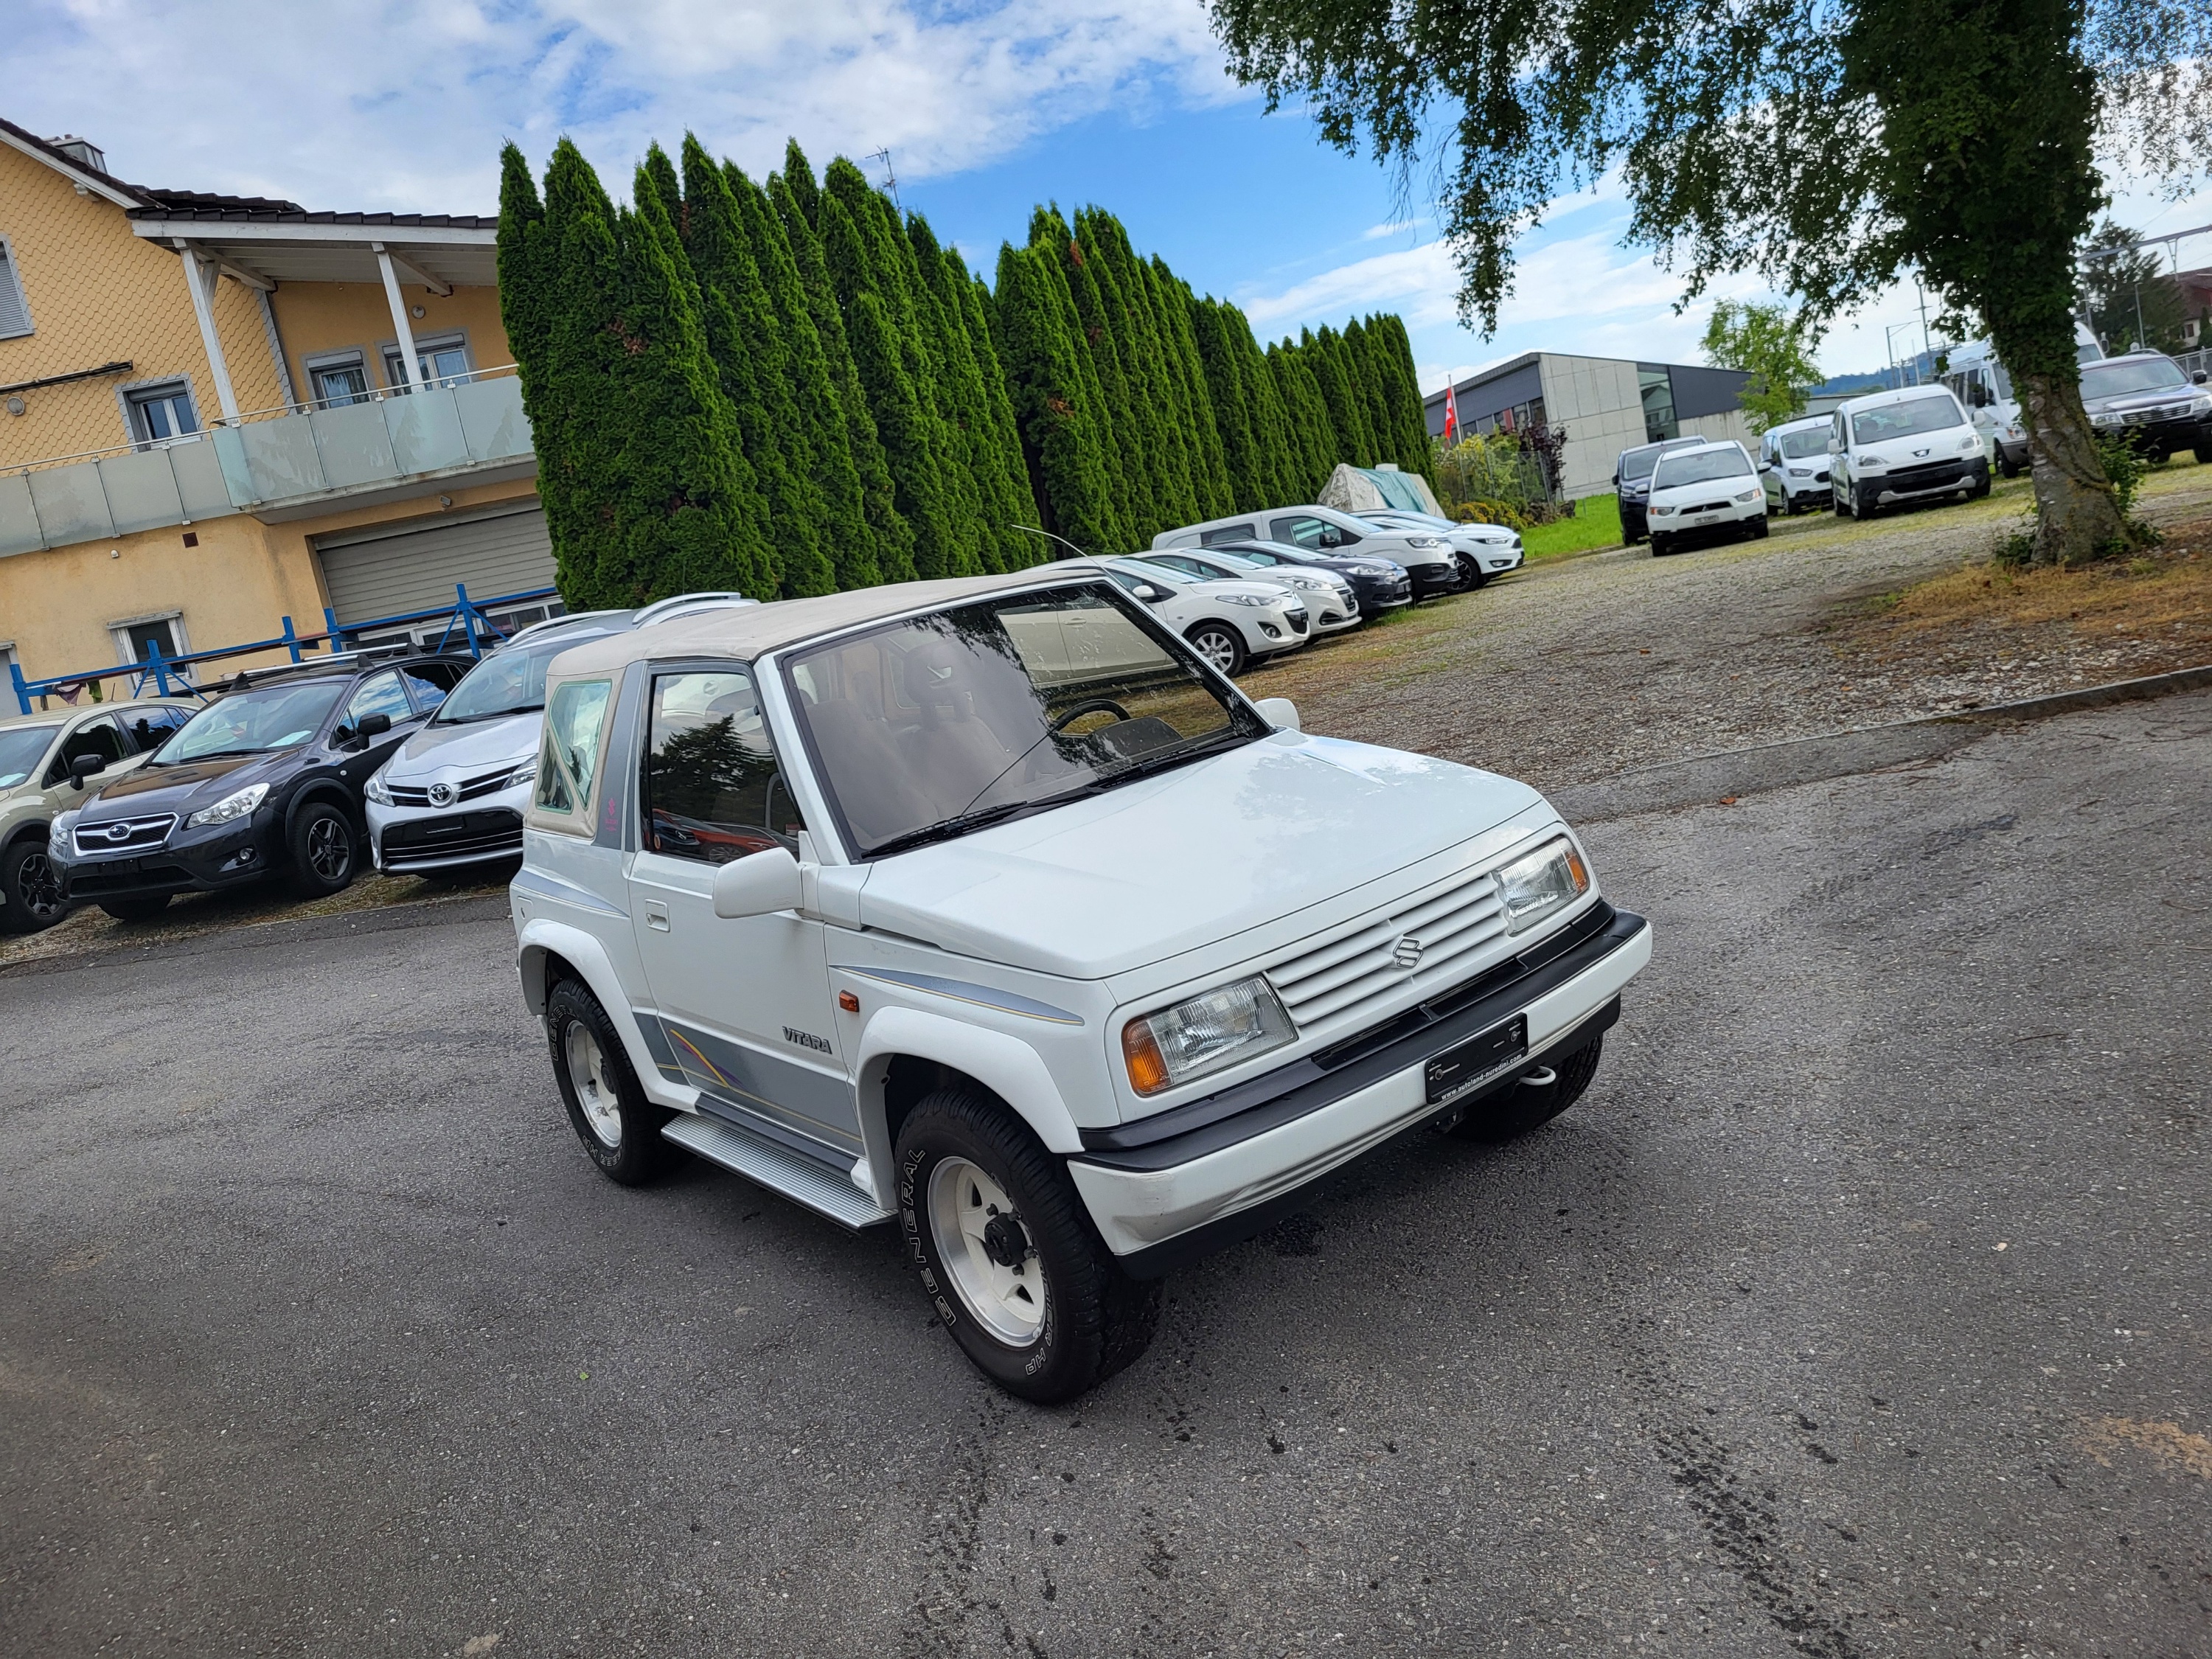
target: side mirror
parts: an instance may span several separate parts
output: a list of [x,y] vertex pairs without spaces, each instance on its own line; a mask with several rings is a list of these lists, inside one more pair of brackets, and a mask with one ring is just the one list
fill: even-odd
[[371,713],[363,716],[356,730],[356,736],[363,739],[373,738],[388,733],[392,722],[387,714],[381,713]]
[[1146,602],[1154,604],[1164,602],[1169,596],[1164,590],[1147,583],[1142,583],[1133,590],[1134,596]]
[[1254,705],[1256,711],[1275,730],[1297,732],[1302,730],[1298,711],[1292,700],[1281,697],[1270,697],[1257,701]]
[[721,919],[737,919],[798,908],[802,902],[801,866],[790,852],[779,847],[732,860],[716,870],[711,888],[714,914]]
[[88,777],[105,770],[106,763],[100,755],[88,753],[77,756],[70,762],[70,776],[73,786],[79,790],[84,789]]
[[2201,385],[2207,384],[2209,376],[2207,371],[2200,369],[2192,374],[2192,383]]

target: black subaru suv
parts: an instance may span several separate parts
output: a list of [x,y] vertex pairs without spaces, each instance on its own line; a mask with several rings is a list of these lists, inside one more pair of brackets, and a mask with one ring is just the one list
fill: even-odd
[[2206,374],[2186,374],[2172,358],[2155,351],[2142,351],[2085,363],[2081,367],[2081,391],[2084,406],[2098,432],[2124,434],[2151,459],[2163,461],[2178,450],[2191,449],[2199,463],[2212,463],[2212,392],[2205,390]]
[[[94,902],[118,920],[141,920],[158,913],[178,891],[221,890],[282,874],[302,897],[325,896],[348,886],[363,863],[362,788],[394,748],[433,712],[472,664],[470,657],[408,653],[355,653],[238,675],[217,700],[197,712],[136,771],[91,795],[82,806],[58,816],[51,830],[51,859],[67,899]],[[75,765],[88,780],[100,768],[88,756]]]

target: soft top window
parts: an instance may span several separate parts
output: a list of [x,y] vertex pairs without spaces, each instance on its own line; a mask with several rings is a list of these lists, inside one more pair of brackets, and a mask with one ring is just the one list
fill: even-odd
[[600,741],[613,686],[609,679],[565,682],[555,690],[546,712],[534,804],[541,810],[564,814],[588,813],[597,771]]
[[1750,475],[1753,470],[1747,455],[1733,444],[1712,446],[1663,456],[1653,477],[1654,490]]

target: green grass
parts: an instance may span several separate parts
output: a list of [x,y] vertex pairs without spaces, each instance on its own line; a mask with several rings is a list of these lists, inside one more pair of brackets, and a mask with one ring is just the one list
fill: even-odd
[[1526,558],[1530,563],[1549,557],[1620,545],[1621,535],[1617,498],[1611,493],[1579,501],[1574,518],[1562,518],[1551,524],[1534,526],[1522,532]]

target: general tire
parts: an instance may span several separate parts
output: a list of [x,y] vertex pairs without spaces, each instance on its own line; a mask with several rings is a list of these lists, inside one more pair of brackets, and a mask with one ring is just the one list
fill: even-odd
[[1650,555],[1655,558],[1667,556],[1674,550],[1671,539],[1658,532],[1653,532],[1650,538]]
[[[2021,465],[2008,459],[2000,458],[1999,469],[2002,476],[2007,479],[2018,478],[2025,469]],[[2196,453],[2200,461],[2208,459],[2208,451],[2200,449]]]
[[2192,454],[2196,461],[2201,465],[2212,465],[2212,445],[2200,444],[2193,447]]
[[647,1100],[607,1012],[586,986],[575,979],[562,979],[548,996],[544,1018],[554,1072],[570,1121],[588,1155],[607,1177],[626,1187],[644,1184],[665,1172],[678,1155],[660,1133],[672,1112]]
[[0,932],[20,933],[40,931],[56,924],[68,913],[69,906],[62,896],[48,854],[43,826],[36,835],[21,836],[0,854]]
[[297,896],[310,899],[329,896],[346,889],[356,877],[360,861],[361,838],[352,818],[333,802],[319,800],[304,805],[295,816],[288,838],[290,866],[289,884]]
[[[1093,1227],[1061,1160],[998,1103],[963,1087],[933,1091],[910,1110],[901,1125],[895,1155],[900,1224],[908,1257],[939,1319],[975,1364],[1011,1394],[1043,1404],[1071,1400],[1127,1365],[1146,1351],[1158,1323],[1161,1283],[1134,1280],[1123,1274]],[[971,1250],[947,1210],[963,1215],[961,1186],[973,1177],[969,1194],[990,1187],[1009,1202],[987,1219],[1005,1224],[991,1243],[1016,1261],[999,1264],[1018,1292],[1027,1290],[1031,1310],[1006,1314],[1007,1298],[994,1298],[982,1278],[992,1266]],[[986,1321],[1019,1327],[1025,1316],[1035,1320],[1034,1330],[1004,1334]]]
[[167,908],[171,895],[158,895],[141,897],[106,900],[100,902],[100,908],[111,917],[125,922],[137,922],[150,920],[162,914]]
[[1589,1086],[1601,1057],[1602,1036],[1550,1065],[1555,1079],[1547,1085],[1521,1083],[1474,1107],[1449,1133],[1460,1138],[1490,1144],[1504,1143],[1528,1133],[1560,1115],[1576,1102]]
[[1747,539],[1766,539],[1770,532],[1768,521],[1765,517],[1752,521],[1747,533]]
[[1474,556],[1462,554],[1456,556],[1463,588],[1468,591],[1478,590],[1486,585],[1489,578]]
[[1243,671],[1249,657],[1243,641],[1234,626],[1218,620],[1198,623],[1187,632],[1186,638],[1195,650],[1226,677],[1233,678]]

